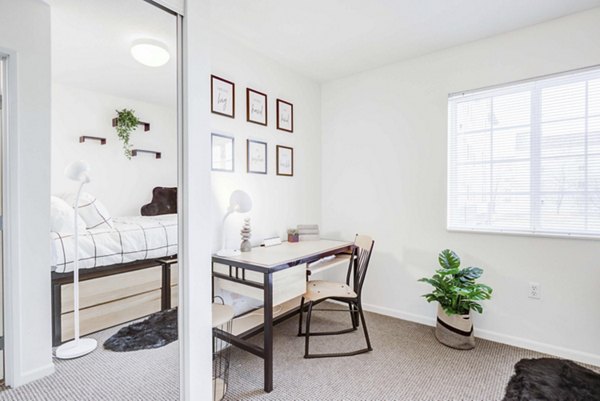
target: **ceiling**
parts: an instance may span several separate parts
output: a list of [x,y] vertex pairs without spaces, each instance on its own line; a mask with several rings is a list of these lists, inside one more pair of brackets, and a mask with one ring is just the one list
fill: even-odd
[[[176,102],[176,17],[141,0],[50,0],[52,24],[52,74],[54,82],[122,97],[143,100],[153,103],[174,106]],[[130,53],[131,44],[137,39],[153,39],[166,44],[172,58],[162,67],[147,67],[134,60]]]
[[[302,0],[211,0],[211,23],[213,32],[230,37],[246,46],[279,62],[297,72],[321,82],[341,77],[545,21],[591,8],[600,6],[600,0]],[[52,17],[52,65],[54,82],[128,98],[139,99],[154,103],[173,106],[176,101],[176,18],[142,0],[50,0]],[[139,64],[130,55],[131,44],[138,39],[153,39],[165,43],[171,52],[171,59],[165,66],[152,68]]]
[[211,18],[214,29],[241,42],[248,47],[265,54],[300,73],[322,82],[425,54],[600,6],[600,0],[304,0],[300,1],[280,0],[211,0]]

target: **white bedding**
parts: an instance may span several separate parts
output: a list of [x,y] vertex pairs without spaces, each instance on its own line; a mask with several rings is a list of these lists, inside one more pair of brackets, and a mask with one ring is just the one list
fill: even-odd
[[[79,235],[79,269],[85,269],[169,256],[177,254],[177,214],[168,215],[123,217],[113,218],[113,228],[89,229]],[[73,271],[74,249],[74,239],[72,234],[51,232],[52,256],[52,270],[61,273]]]

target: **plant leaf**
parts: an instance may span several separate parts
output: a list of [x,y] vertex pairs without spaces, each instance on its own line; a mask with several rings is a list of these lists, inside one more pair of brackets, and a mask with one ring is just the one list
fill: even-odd
[[439,253],[438,260],[440,265],[445,269],[458,269],[460,266],[460,259],[457,254],[453,250],[446,249]]

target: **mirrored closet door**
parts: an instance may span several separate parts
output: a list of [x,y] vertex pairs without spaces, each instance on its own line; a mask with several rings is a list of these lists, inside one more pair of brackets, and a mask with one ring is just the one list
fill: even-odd
[[80,389],[83,399],[89,390],[95,399],[179,399],[179,343],[177,337],[178,276],[178,75],[177,16],[151,2],[142,0],[50,0],[52,15],[52,107],[51,183],[52,243],[52,337],[57,372],[93,372],[95,386]]

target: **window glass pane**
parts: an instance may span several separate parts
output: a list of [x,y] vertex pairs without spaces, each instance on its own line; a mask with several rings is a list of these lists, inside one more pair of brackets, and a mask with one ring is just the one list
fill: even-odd
[[587,223],[587,229],[596,233],[600,233],[600,191],[596,192],[588,192],[588,204]]
[[542,160],[541,165],[541,192],[547,192],[584,191],[585,169],[585,157],[566,157],[564,158],[558,158]]
[[519,128],[515,129],[511,129],[495,130],[493,134],[493,160],[525,159],[530,157],[530,141],[529,128]]
[[493,192],[502,193],[507,193],[522,192],[528,193],[530,188],[530,168],[529,162],[509,162],[507,163],[495,163],[493,166]]
[[457,184],[457,191],[462,194],[475,193],[490,193],[490,164],[476,164],[474,165],[459,165],[457,168],[457,177],[461,177]]
[[490,132],[484,131],[485,132],[467,133],[459,135],[456,140],[456,162],[460,164],[487,161],[489,161],[491,148],[490,147]]
[[572,118],[582,118],[585,114],[585,82],[575,82],[542,89],[541,102],[541,122],[553,121]]
[[530,199],[529,195],[520,195],[498,194],[491,199],[493,199],[492,203],[491,222],[492,226],[505,229],[510,228],[519,228],[528,227],[530,224]]
[[590,116],[600,116],[600,79],[595,79],[588,82],[588,105],[589,109],[588,114]]
[[555,231],[562,231],[568,233],[575,231],[581,231],[585,226],[585,198],[583,193],[578,194],[546,194],[541,197],[541,205],[540,216],[541,214],[540,228]]
[[531,101],[530,92],[526,91],[499,96],[493,98],[493,120],[494,128],[501,128],[526,125],[530,124],[530,109]]
[[489,194],[480,194],[478,195],[460,195],[456,196],[451,220],[459,227],[471,228],[489,226],[489,214],[490,198]]
[[457,132],[466,132],[478,130],[489,129],[490,127],[491,99],[487,98],[485,99],[479,99],[471,101],[458,103],[456,109],[456,116]]
[[587,178],[588,184],[588,191],[595,192],[600,192],[600,155],[593,156],[588,156],[588,174]]

